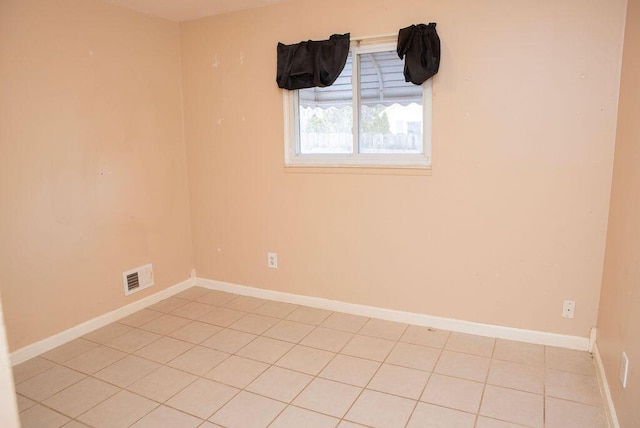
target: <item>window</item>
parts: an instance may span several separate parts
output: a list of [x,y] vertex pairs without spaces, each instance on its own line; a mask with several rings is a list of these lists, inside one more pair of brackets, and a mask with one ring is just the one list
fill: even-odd
[[285,122],[286,146],[285,161],[286,165],[324,166],[430,167],[431,146],[431,78],[420,86],[405,82],[403,71],[404,65],[396,52],[396,37],[380,41],[353,40],[346,66],[334,84],[328,87],[285,91]]

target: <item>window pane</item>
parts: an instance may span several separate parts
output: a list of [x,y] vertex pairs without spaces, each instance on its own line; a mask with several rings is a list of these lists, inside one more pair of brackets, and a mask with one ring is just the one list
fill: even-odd
[[360,128],[359,143],[360,153],[406,153],[421,154],[423,150],[423,104],[422,87],[405,81],[403,73],[403,63],[394,50],[383,52],[368,53],[359,55],[360,63]]
[[324,88],[311,88],[299,90],[299,126],[300,154],[346,153],[353,153],[353,117],[351,76],[352,78],[352,63],[350,54],[344,69],[334,84]]

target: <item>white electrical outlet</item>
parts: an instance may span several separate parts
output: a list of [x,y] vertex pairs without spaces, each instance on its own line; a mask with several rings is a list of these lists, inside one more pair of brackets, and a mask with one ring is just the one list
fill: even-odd
[[574,318],[575,310],[575,302],[573,301],[564,301],[563,304],[562,313],[562,317],[573,319]]
[[628,373],[629,365],[629,360],[625,352],[622,352],[621,362],[620,373],[620,380],[623,388],[626,388],[627,384]]
[[276,253],[268,253],[267,256],[268,268],[275,269],[279,268],[278,267],[278,254]]

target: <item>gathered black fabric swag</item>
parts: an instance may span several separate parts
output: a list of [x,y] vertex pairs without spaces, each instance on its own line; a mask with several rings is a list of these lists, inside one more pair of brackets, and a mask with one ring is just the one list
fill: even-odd
[[342,35],[332,35],[328,40],[316,41],[311,40],[291,45],[278,43],[277,50],[277,75],[276,80],[279,87],[290,90],[317,87],[324,87],[332,85],[345,67],[350,47],[350,33]]
[[419,85],[433,76],[438,72],[439,68],[441,50],[439,37],[436,31],[436,23],[431,23],[427,25],[423,24],[413,25],[399,30],[397,52],[400,58],[405,60],[404,71],[405,81]]

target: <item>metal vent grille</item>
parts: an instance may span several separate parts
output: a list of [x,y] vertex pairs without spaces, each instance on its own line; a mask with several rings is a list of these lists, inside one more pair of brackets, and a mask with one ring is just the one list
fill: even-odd
[[126,277],[127,283],[127,287],[128,291],[131,291],[136,289],[139,288],[140,284],[139,280],[139,276],[138,272],[133,272],[135,273],[128,274]]
[[148,264],[122,273],[123,282],[125,295],[129,295],[133,293],[138,292],[151,286],[154,284],[153,273],[153,268],[152,264]]

